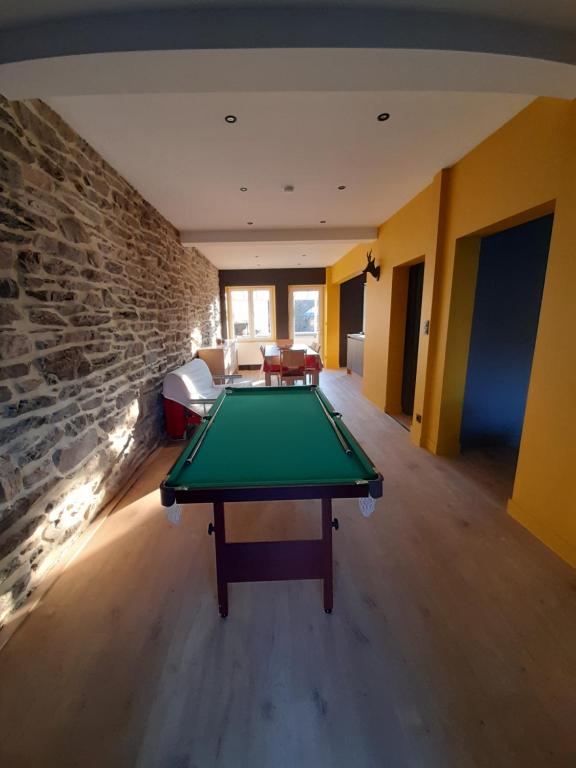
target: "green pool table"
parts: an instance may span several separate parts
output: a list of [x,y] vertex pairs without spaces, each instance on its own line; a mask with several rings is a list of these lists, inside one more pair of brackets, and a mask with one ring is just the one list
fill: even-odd
[[[214,507],[214,523],[209,525],[209,533],[215,533],[219,609],[222,617],[228,614],[227,584],[233,582],[290,579],[324,579],[324,608],[329,614],[332,610],[332,529],[338,527],[338,521],[332,519],[332,498],[372,496],[376,498],[382,495],[382,477],[319,388],[313,385],[297,387],[226,388],[161,485],[162,505],[211,502]],[[262,542],[226,542],[224,502],[320,498],[322,509],[322,539]]]

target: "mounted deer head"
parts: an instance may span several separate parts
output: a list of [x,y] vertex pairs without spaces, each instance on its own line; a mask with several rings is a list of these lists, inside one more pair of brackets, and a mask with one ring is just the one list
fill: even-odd
[[367,254],[367,265],[361,274],[371,274],[378,282],[380,275],[380,266],[375,266],[375,257],[371,259],[372,249]]

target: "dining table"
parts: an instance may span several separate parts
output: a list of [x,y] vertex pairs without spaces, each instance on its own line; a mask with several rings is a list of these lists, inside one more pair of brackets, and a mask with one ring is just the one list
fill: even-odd
[[305,344],[294,343],[288,347],[280,347],[275,343],[269,343],[265,345],[263,369],[265,377],[265,386],[271,386],[272,380],[272,376],[276,374],[279,364],[281,349],[302,350],[305,352],[305,363],[307,372],[310,374],[312,384],[318,386],[320,371],[324,368],[320,354],[312,348]]

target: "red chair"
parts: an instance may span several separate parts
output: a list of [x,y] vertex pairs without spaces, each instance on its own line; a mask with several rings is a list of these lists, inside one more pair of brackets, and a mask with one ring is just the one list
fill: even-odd
[[266,357],[265,350],[265,346],[261,344],[260,349],[263,359],[261,371],[265,374],[268,374],[271,378],[272,374],[276,376],[279,384],[280,364],[280,356],[270,356]]

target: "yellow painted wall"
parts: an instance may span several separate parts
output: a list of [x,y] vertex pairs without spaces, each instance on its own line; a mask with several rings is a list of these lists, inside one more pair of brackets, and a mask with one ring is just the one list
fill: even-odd
[[323,353],[324,364],[329,368],[337,368],[339,364],[339,322],[340,304],[339,285],[333,278],[333,268],[329,267],[326,271],[325,306],[325,312],[326,324],[324,338],[324,355]]
[[326,313],[327,327],[325,338],[325,347],[324,364],[330,368],[339,368],[339,287],[341,283],[359,275],[366,265],[366,254],[375,245],[363,243],[356,246],[331,267],[327,269],[326,280],[326,289],[327,309]]
[[[414,411],[423,415],[422,425],[413,423],[412,439],[435,452],[451,454],[459,451],[459,438],[480,237],[555,210],[555,219],[515,484],[509,512],[564,558],[576,565],[576,485],[571,477],[576,467],[576,346],[571,334],[576,322],[576,103],[562,100],[538,99],[447,171],[438,175],[432,184],[380,227],[375,251],[383,271],[379,284],[369,277],[367,290],[364,394],[384,410],[396,409],[400,353],[397,330],[402,318],[402,301],[392,302],[392,284],[402,285],[402,275],[393,271],[423,257],[426,265],[422,320],[431,319],[430,338],[421,334]],[[366,247],[359,246],[332,267],[330,278],[332,288],[348,276],[352,267],[362,260],[355,274],[364,266]],[[336,312],[328,322],[338,322]]]
[[572,107],[568,133],[568,143],[557,199],[553,232],[521,444],[513,495],[509,503],[510,513],[576,568],[576,484],[574,475],[576,468],[576,343],[573,335],[576,317],[576,104]]
[[437,313],[436,332],[433,339],[430,376],[430,408],[427,415],[426,442],[433,451],[449,454],[459,451],[460,418],[465,381],[471,308],[453,289],[462,287],[454,278],[455,266],[460,268],[455,257],[461,238],[505,228],[521,222],[523,213],[535,211],[523,219],[535,218],[546,203],[556,198],[566,159],[566,137],[570,113],[573,107],[569,101],[550,99],[538,99],[451,168],[447,192],[443,244],[439,261],[436,309]]
[[[399,409],[394,405],[400,384],[395,363],[402,358],[403,348],[398,345],[398,337],[403,342],[405,304],[400,300],[391,305],[394,268],[425,260],[425,270],[422,309],[422,323],[431,317],[435,265],[438,243],[438,223],[445,173],[439,173],[430,185],[379,228],[378,239],[374,244],[359,244],[335,264],[327,277],[327,283],[333,287],[360,273],[366,264],[366,254],[369,249],[381,268],[380,281],[368,276],[366,294],[366,331],[363,389],[365,395],[381,408],[396,413]],[[415,396],[415,412],[423,413],[425,392],[425,374],[428,351],[428,336],[421,335],[419,349],[418,372]],[[337,352],[338,336],[337,331],[330,334],[334,348],[329,347],[327,366],[337,368]],[[420,425],[415,422],[411,438],[420,445]],[[339,313],[328,320],[328,325],[339,322]],[[390,334],[390,328],[401,329],[401,334]],[[389,356],[393,358],[394,364],[389,366]]]

